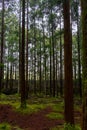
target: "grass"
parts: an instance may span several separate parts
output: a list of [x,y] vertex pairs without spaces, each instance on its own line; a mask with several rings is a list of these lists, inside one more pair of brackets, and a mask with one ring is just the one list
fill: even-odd
[[50,112],[52,113],[46,115],[46,117],[47,117],[51,119],[64,119],[64,118],[63,114],[58,113],[54,112]]
[[27,104],[27,107],[24,109],[23,110],[20,106],[20,102],[17,102],[13,103],[15,102],[4,101],[2,102],[0,102],[0,104],[8,104],[12,106],[14,110],[14,111],[18,112],[22,114],[30,114],[38,111],[45,108],[47,106],[43,104],[41,104],[37,105],[39,104],[30,104],[32,105]]
[[1,123],[0,126],[0,130],[11,130],[11,126],[7,123]]
[[64,124],[64,130],[81,130],[81,128],[77,125],[74,126],[70,124]]
[[13,95],[9,95],[1,94],[0,103],[3,104],[8,104],[12,106],[13,106],[14,110],[16,110],[18,112],[23,113],[23,114],[36,112],[47,107],[48,106],[52,107],[53,109],[53,111],[59,111],[59,112],[63,111],[63,107],[61,106],[64,106],[60,103],[61,104],[56,104],[53,102],[57,101],[56,102],[60,99],[56,98],[52,98],[48,97],[41,98],[43,97],[39,98],[35,97],[35,96],[31,98],[27,101],[27,105],[26,109],[21,109],[20,106],[20,99],[19,101],[20,98],[18,94]]
[[11,129],[20,130],[24,130],[22,129],[17,126],[12,126],[8,123],[3,122],[3,123],[0,124],[0,130],[13,130]]
[[64,124],[64,126],[57,126],[53,128],[49,129],[52,130],[81,130],[80,126],[78,125],[72,126],[69,124]]
[[[7,104],[11,105],[16,112],[20,112],[22,114],[30,114],[38,111],[45,108],[47,105],[42,103],[38,104],[39,103],[33,103],[31,104],[27,103],[27,107],[24,109],[23,110],[20,106],[22,105],[20,105],[20,101],[16,99],[17,98],[16,95],[13,96],[14,98],[11,98],[12,96],[13,95],[7,96],[3,94],[1,96],[0,104]],[[18,95],[17,94],[17,96],[18,96]],[[8,99],[9,99],[9,100],[8,101]]]
[[58,103],[60,104],[51,104],[51,105],[53,109],[53,111],[59,112],[63,112],[64,107],[63,109],[63,103]]
[[[27,100],[27,105],[26,109],[21,109],[20,106],[20,96],[17,94],[13,95],[9,95],[1,94],[0,97],[0,104],[8,104],[12,106],[14,110],[22,114],[29,114],[34,113],[45,108],[49,106],[53,109],[53,112],[50,113],[46,115],[48,118],[55,119],[61,119],[65,118],[63,116],[65,115],[61,114],[64,112],[64,102],[62,98],[56,97],[57,98],[49,97],[45,97],[41,96],[41,95],[37,97],[33,95],[34,96],[29,97],[29,100]],[[49,129],[52,130],[75,130],[73,129],[71,129],[69,125],[67,128],[67,129],[65,128],[65,124],[64,126],[62,125],[60,126],[59,126]],[[11,125],[10,127],[9,125],[4,123],[4,125],[3,123],[1,127],[0,125],[0,130],[3,130],[3,128],[7,130],[10,130]],[[75,109],[76,111],[80,111],[81,113],[81,105],[79,105],[75,103]],[[76,130],[81,130],[79,126],[75,126],[75,129]],[[17,130],[21,130],[20,128],[16,127],[14,128]],[[8,126],[9,128],[9,129],[7,128]]]
[[17,106],[15,110],[18,112],[20,112],[22,114],[29,114],[34,113],[40,110],[45,108],[46,107],[42,104],[36,105],[38,104],[34,104],[30,105],[26,105],[28,106],[24,109],[20,108],[20,105],[19,107]]

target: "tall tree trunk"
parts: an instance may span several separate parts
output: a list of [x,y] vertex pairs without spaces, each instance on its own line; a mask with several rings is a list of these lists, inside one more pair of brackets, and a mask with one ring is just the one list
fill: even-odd
[[28,0],[27,1],[27,32],[26,45],[26,98],[28,98],[28,91],[29,93],[28,86],[28,20],[29,22],[28,17]]
[[6,72],[7,70],[6,77],[6,90],[8,88],[8,84],[9,76],[9,63],[7,61],[7,68]]
[[[51,66],[52,62],[52,53],[51,55],[52,49],[52,45],[51,38],[49,38],[50,48],[50,96],[52,96],[52,64]],[[50,34],[49,35],[50,37]]]
[[53,22],[52,24],[52,45],[53,57],[53,97],[55,97],[55,85],[56,87],[55,80],[55,52],[54,39],[54,35]]
[[43,16],[42,19],[43,29],[42,27],[43,31],[43,41],[44,53],[43,59],[44,65],[43,63],[44,73],[44,83],[45,93],[48,93],[46,92],[47,88],[46,90],[47,85],[46,87],[46,80],[47,82],[46,77],[46,51],[45,40],[45,36],[44,25]]
[[36,21],[34,16],[34,94],[36,94]]
[[79,87],[78,85],[79,89],[80,97],[82,97],[82,91],[81,78],[81,62],[80,59],[81,58],[80,54],[81,56],[80,51],[80,36],[79,23],[79,12],[78,8],[79,4],[78,6],[79,0],[75,1],[77,2],[77,37],[78,51],[78,83]]
[[4,71],[4,60],[3,62],[4,54],[4,50],[3,52],[4,48],[4,0],[2,0],[2,21],[1,26],[2,24],[1,33],[1,46],[0,50],[1,48],[0,53],[1,51],[0,60],[0,92],[1,94],[1,90],[3,86],[1,85],[3,85]]
[[[56,94],[58,97],[58,51],[57,53],[58,49],[56,44]],[[57,42],[55,39],[55,44]]]
[[21,72],[19,73],[20,75],[19,74],[20,81],[21,95],[21,106],[22,108],[26,108],[26,93],[25,80],[25,0],[22,0],[22,41],[21,46],[20,50],[21,48],[20,55],[20,60],[19,58],[20,62],[19,66],[20,64],[19,68],[20,67],[19,71]]
[[85,0],[81,0],[82,14],[82,69],[83,75],[82,79],[83,77],[82,81],[83,80],[82,84],[83,82],[82,87],[83,87],[82,89],[83,93],[82,91],[83,96],[82,94],[83,104],[83,113],[82,126],[82,130],[87,130],[87,1]]
[[14,71],[15,75],[15,78],[14,78],[16,82],[17,78],[17,74],[16,67],[16,63],[14,68],[15,70],[14,69],[15,73]]
[[21,72],[20,68],[21,64],[21,44],[22,40],[21,37],[22,39],[21,32],[22,32],[21,27],[21,10],[22,12],[21,4],[21,0],[20,0],[20,4],[19,15],[19,79],[18,83],[19,81],[18,86],[18,92],[19,94],[21,90],[20,85],[21,83],[20,78]]
[[64,112],[65,116],[65,122],[67,123],[74,124],[74,112],[73,108],[74,110],[73,106],[74,108],[73,104],[74,106],[73,99],[73,86],[72,71],[72,39],[71,35],[70,20],[70,1],[68,0],[64,0],[63,7],[64,11],[63,9],[64,13],[64,67],[65,71],[64,69],[65,75],[64,87],[65,91],[64,89],[64,94],[65,98],[64,96],[65,106],[65,114]]
[[61,27],[61,17],[60,20],[60,94],[62,97],[63,93],[63,77],[62,74],[63,76],[62,67],[63,67],[62,64],[62,40]]
[[[42,59],[41,54],[42,54],[41,51],[41,40],[40,43],[40,71],[39,69],[40,73],[39,78],[40,82],[39,86],[40,84],[40,94],[42,91],[42,75],[41,62]],[[40,31],[39,34],[39,39],[41,35],[40,36]]]
[[13,73],[12,75],[13,71],[12,72],[13,68],[12,61],[10,64],[10,90],[14,89],[13,88],[12,84],[13,85],[12,81],[13,79]]

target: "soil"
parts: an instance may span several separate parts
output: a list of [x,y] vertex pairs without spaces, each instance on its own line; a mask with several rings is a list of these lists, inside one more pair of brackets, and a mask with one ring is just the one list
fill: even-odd
[[[50,107],[48,107],[35,113],[29,114],[21,114],[15,111],[14,110],[10,105],[0,105],[0,123],[6,122],[12,125],[13,126],[18,126],[18,127],[23,129],[24,130],[50,130],[50,128],[55,127],[59,125],[62,126],[64,124],[64,120],[60,119],[59,120],[55,119],[50,119],[46,117],[46,114],[50,114],[48,113],[53,112],[52,108]],[[76,111],[76,116],[80,117],[78,116],[80,116]],[[16,128],[12,128],[12,130],[16,130]],[[79,118],[76,119],[78,123],[78,120]]]

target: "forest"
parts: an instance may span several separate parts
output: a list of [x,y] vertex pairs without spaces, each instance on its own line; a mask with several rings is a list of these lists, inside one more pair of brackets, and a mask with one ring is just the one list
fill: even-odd
[[87,130],[87,1],[85,0],[0,0],[0,130]]

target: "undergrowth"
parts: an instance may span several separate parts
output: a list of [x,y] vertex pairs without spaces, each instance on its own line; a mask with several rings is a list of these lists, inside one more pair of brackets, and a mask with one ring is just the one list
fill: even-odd
[[17,126],[12,126],[8,123],[3,122],[3,123],[0,124],[0,130],[13,130],[11,129],[18,130],[24,130],[22,129]]
[[63,119],[64,118],[63,115],[64,114],[53,112],[50,113],[45,116],[51,119]]
[[67,125],[65,122],[64,126],[64,130],[81,130],[81,128],[77,125],[72,125],[68,123]]
[[0,126],[0,130],[11,130],[11,126],[7,123],[1,123]]

